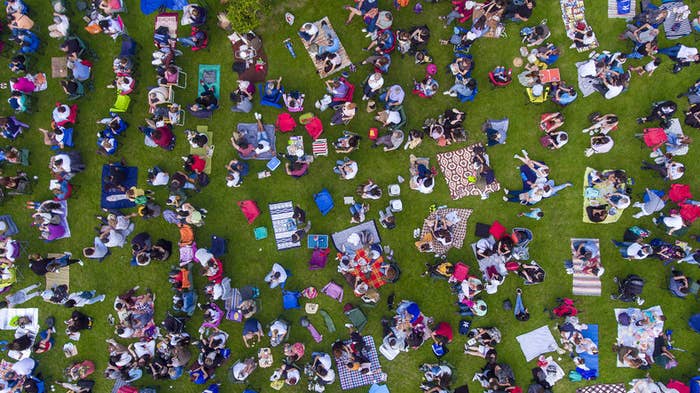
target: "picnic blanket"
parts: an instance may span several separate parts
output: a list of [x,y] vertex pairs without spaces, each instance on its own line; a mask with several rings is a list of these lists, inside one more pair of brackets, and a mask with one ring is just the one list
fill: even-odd
[[[588,239],[572,238],[571,242],[573,270],[573,287],[572,292],[574,295],[589,296],[601,296],[602,286],[600,276],[584,269],[588,266],[600,263],[600,244],[599,239]],[[585,259],[576,257],[576,250],[581,244],[592,254],[590,258]]]
[[[617,344],[635,348],[639,350],[641,358],[646,354],[651,360],[653,357],[655,338],[664,331],[664,321],[658,318],[664,314],[660,306],[654,306],[645,310],[641,310],[636,308],[618,309],[614,309],[616,320],[618,321]],[[629,367],[622,362],[617,356],[617,367]],[[649,319],[649,323],[645,323],[640,326],[636,326],[636,322]],[[630,324],[626,325],[619,322],[625,320],[628,316]],[[622,313],[627,314],[626,317],[621,317]]]
[[10,322],[16,317],[20,317],[24,316],[28,317],[31,321],[31,325],[25,325],[25,328],[33,330],[35,329],[38,331],[39,326],[38,324],[39,312],[39,308],[4,308],[0,310],[0,330],[17,330],[18,327],[10,325]]
[[[362,337],[365,345],[362,353],[369,359],[371,364],[369,373],[363,374],[358,371],[351,371],[345,366],[350,359],[345,351],[342,356],[335,359],[336,365],[338,372],[338,377],[342,390],[354,389],[362,386],[371,385],[376,382],[383,382],[381,367],[374,341],[372,336],[367,335]],[[347,345],[351,344],[349,339],[344,343]]]
[[161,27],[167,27],[171,37],[177,37],[178,23],[178,17],[179,17],[178,13],[161,13],[156,16],[154,30],[156,30]]
[[0,222],[3,222],[5,225],[5,232],[1,234],[3,237],[7,237],[12,236],[20,232],[16,224],[10,215],[3,215],[1,216],[0,217]]
[[483,145],[478,143],[464,148],[449,152],[439,153],[436,157],[449,189],[451,198],[455,200],[468,196],[482,195],[484,193],[491,193],[499,190],[500,186],[499,182],[495,181],[490,184],[484,184],[482,190],[476,180],[478,175],[472,165],[474,156],[474,147]]
[[102,169],[101,194],[101,208],[108,209],[114,209],[131,208],[136,206],[135,203],[127,198],[125,191],[132,187],[137,185],[138,167],[123,167],[126,173],[126,180],[121,184],[124,188],[124,191],[116,188],[111,188],[107,189],[105,185],[110,172],[110,164],[105,164]]
[[[495,18],[490,18],[492,19],[486,21],[486,23],[489,28],[481,37],[488,38],[499,38],[504,36],[505,28],[504,24],[499,20]],[[482,7],[478,7],[474,9],[472,16],[472,21],[475,22],[484,16],[484,12]]]
[[268,205],[272,223],[272,227],[274,234],[277,250],[283,250],[293,248],[301,247],[301,241],[294,242],[291,238],[292,235],[297,229],[296,221],[293,217],[294,209],[294,205],[292,201],[285,201],[287,202],[272,203]]
[[207,136],[209,143],[203,147],[192,147],[190,144],[190,154],[196,155],[202,157],[206,162],[204,172],[210,175],[212,168],[212,158],[210,155],[208,148],[213,140],[213,133],[209,131],[207,126],[197,126],[197,132],[204,134]]
[[[594,354],[591,354],[587,352],[582,352],[577,355],[582,358],[586,367],[590,370],[594,372],[595,378],[599,377],[599,357],[598,353]],[[584,338],[591,339],[599,348],[599,343],[598,324],[587,324],[587,329],[582,329],[581,333]]]
[[452,242],[448,247],[437,241],[433,241],[431,252],[440,255],[445,254],[449,249],[454,248],[461,249],[466,235],[467,223],[473,209],[441,208],[429,214],[424,221],[421,232],[421,239],[431,235],[431,230],[429,222],[435,220],[439,215],[450,218],[452,222],[458,221],[454,226],[452,230]]
[[366,239],[371,239],[373,245],[381,243],[381,239],[374,220],[370,220],[346,229],[342,231],[331,234],[331,239],[335,248],[339,251],[346,250],[344,251],[354,255],[354,252],[363,245],[356,245],[348,241],[351,235],[366,232]]
[[668,14],[663,24],[666,37],[668,40],[677,39],[690,35],[692,31],[691,25],[688,17],[682,18],[682,16],[674,12],[674,9],[685,5],[681,0],[676,2],[665,2],[658,8],[667,10]]
[[[268,124],[264,124],[263,129],[270,142],[271,150],[256,156],[255,155],[247,156],[240,155],[240,158],[246,160],[250,159],[261,160],[269,160],[276,156],[275,139],[275,130],[274,125]],[[256,123],[239,123],[237,126],[237,132],[241,134],[245,138],[247,142],[256,145],[258,144],[258,127]]]
[[64,233],[60,236],[54,238],[53,240],[57,240],[71,237],[70,227],[67,220],[68,214],[68,210],[67,201],[58,201],[61,205],[63,213],[58,214],[61,216],[61,221],[60,226],[64,228]]
[[[591,182],[591,174],[597,170],[587,167],[584,174],[583,195],[583,221],[587,223],[595,223],[589,219],[586,208],[590,206],[601,206],[609,203],[604,198],[605,195],[618,192],[624,194],[626,186],[623,184],[618,184],[616,187],[606,181],[593,186]],[[601,224],[605,224],[617,222],[620,218],[625,209],[620,209],[609,207],[608,214],[604,220],[596,223]],[[599,172],[604,173],[611,170],[607,169]]]
[[625,384],[619,383],[617,384],[602,384],[592,385],[584,387],[578,388],[576,389],[576,393],[626,393]]
[[598,79],[595,77],[596,71],[595,61],[591,59],[575,63],[577,68],[578,78],[578,83],[579,89],[584,97],[586,97],[598,91],[595,89],[594,85],[598,83]]
[[554,351],[558,348],[557,344],[548,326],[546,325],[527,333],[522,334],[516,337],[517,340],[525,357],[528,362],[536,358],[542,354]]
[[[267,57],[262,44],[262,37],[257,36],[261,41],[260,47],[256,49],[256,55],[252,60],[253,65],[247,66],[244,70],[234,67],[234,69],[238,74],[238,79],[248,81],[254,84],[257,83],[266,81],[268,72]],[[248,44],[243,40],[241,39],[231,40],[232,50],[234,54],[234,63],[240,61],[235,58],[235,54],[239,52],[242,46]],[[264,63],[266,65],[262,67],[256,67],[255,64],[260,64]],[[228,37],[231,39],[232,35]]]
[[[560,0],[560,2],[562,13],[562,18],[567,36],[573,40],[575,31],[575,27],[580,21],[590,27],[585,18],[585,8],[583,0]],[[584,52],[598,47],[599,44],[596,38],[592,43],[585,47],[575,48],[579,52]]]
[[608,0],[608,18],[623,18],[625,19],[634,17],[636,14],[636,0],[629,0],[629,11],[625,13],[618,13],[618,0]]
[[326,45],[327,39],[321,23],[325,22],[330,30],[338,37],[328,17],[325,17],[320,20],[312,23],[318,28],[319,33],[315,39],[310,41],[301,40],[303,45],[307,51],[321,79],[323,79],[332,74],[338,72],[347,67],[352,63],[345,49],[339,40],[339,48],[335,53],[339,55],[342,60],[341,64],[327,74],[324,69],[325,63],[316,59],[319,44],[320,46]]
[[[67,290],[69,289],[70,273],[70,266],[66,266],[54,272],[47,272],[45,276],[46,282],[46,288],[51,289],[56,287],[60,285],[66,285]],[[65,254],[53,254],[51,253],[47,255],[50,259],[51,257],[55,258],[61,257]]]
[[198,95],[200,95],[204,92],[206,88],[214,87],[214,95],[216,96],[217,100],[220,99],[220,85],[221,79],[220,74],[221,66],[217,64],[216,65],[206,64],[199,64],[198,75],[199,79],[198,88]]
[[363,271],[367,268],[362,266],[357,265],[350,273],[355,277],[359,277],[364,283],[373,288],[378,289],[386,284],[387,282],[384,277],[384,273],[382,270],[382,265],[384,264],[384,260],[381,256],[373,261],[370,266],[370,270],[367,272]]
[[141,10],[143,14],[147,15],[159,9],[163,8],[173,10],[180,10],[187,4],[187,0],[141,0],[140,5]]

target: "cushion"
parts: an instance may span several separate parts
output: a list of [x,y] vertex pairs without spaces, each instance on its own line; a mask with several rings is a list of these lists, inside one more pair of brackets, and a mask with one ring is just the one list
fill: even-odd
[[245,200],[238,202],[238,205],[245,216],[250,225],[261,213],[258,207],[256,202],[252,200]]
[[491,234],[496,240],[500,240],[506,233],[506,229],[500,222],[496,220],[492,224],[489,230],[489,234]]

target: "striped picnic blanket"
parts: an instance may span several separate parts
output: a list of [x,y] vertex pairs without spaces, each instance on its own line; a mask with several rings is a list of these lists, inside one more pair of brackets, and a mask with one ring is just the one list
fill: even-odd
[[677,2],[668,2],[663,4],[658,8],[668,10],[668,15],[664,21],[664,30],[667,39],[678,39],[687,36],[691,34],[691,24],[687,17],[683,18],[674,12],[674,9],[681,7],[685,5],[681,0]]
[[[383,382],[385,379],[385,374],[382,373],[377,351],[373,338],[370,336],[362,336],[365,346],[362,352],[371,362],[370,372],[366,374],[362,374],[358,371],[350,371],[346,366],[349,359],[345,352],[340,358],[335,358],[336,366],[338,371],[338,375],[341,387],[344,390],[354,389],[362,386],[371,385],[376,382]],[[349,340],[344,343],[349,344]]]
[[269,208],[276,245],[278,250],[283,250],[302,246],[300,241],[294,242],[291,238],[292,235],[297,229],[296,221],[293,217],[294,209],[294,205],[292,201],[288,201],[284,202],[269,204]]
[[[600,261],[600,250],[599,239],[571,239],[573,270],[573,286],[572,291],[574,295],[589,296],[601,296],[602,290],[602,286],[600,278],[595,274],[588,273],[583,271],[589,261]],[[591,257],[584,260],[576,257],[576,250],[582,243],[586,250],[591,251]]]

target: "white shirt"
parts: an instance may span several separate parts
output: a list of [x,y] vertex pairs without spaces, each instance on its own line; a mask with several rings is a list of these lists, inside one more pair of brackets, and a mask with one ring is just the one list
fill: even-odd
[[693,47],[688,47],[684,45],[681,45],[677,55],[677,58],[684,61],[692,61],[694,56],[698,54],[698,49]]
[[610,85],[612,86],[608,86],[608,90],[605,94],[605,98],[607,99],[611,99],[617,97],[623,90],[623,86],[619,85],[620,86],[614,86]]
[[683,170],[685,166],[681,163],[675,162],[673,162],[668,165],[667,166],[667,176],[669,180],[676,180],[681,178],[684,174]]
[[[70,117],[71,111],[69,106],[64,104],[60,106],[55,108],[52,113],[52,116],[55,122],[59,123],[66,120]],[[64,108],[67,109],[63,112],[59,112],[58,109],[60,108]]]
[[169,182],[169,174],[165,172],[159,172],[154,178],[152,182],[152,185],[156,186],[167,185]]
[[107,247],[123,247],[124,243],[125,243],[125,239],[123,235],[117,231],[113,230],[110,230],[107,240],[108,241],[103,244]]

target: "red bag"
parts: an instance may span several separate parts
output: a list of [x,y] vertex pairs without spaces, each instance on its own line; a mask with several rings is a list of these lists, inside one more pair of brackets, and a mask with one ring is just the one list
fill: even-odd
[[283,113],[278,116],[275,125],[278,130],[282,132],[288,132],[293,130],[297,126],[296,122],[292,116],[288,113]]
[[117,393],[138,393],[138,389],[134,387],[126,385],[127,386],[123,386],[118,389]]
[[245,216],[249,224],[252,224],[255,219],[261,214],[260,210],[258,207],[256,202],[252,200],[245,200],[238,202],[238,205]]

